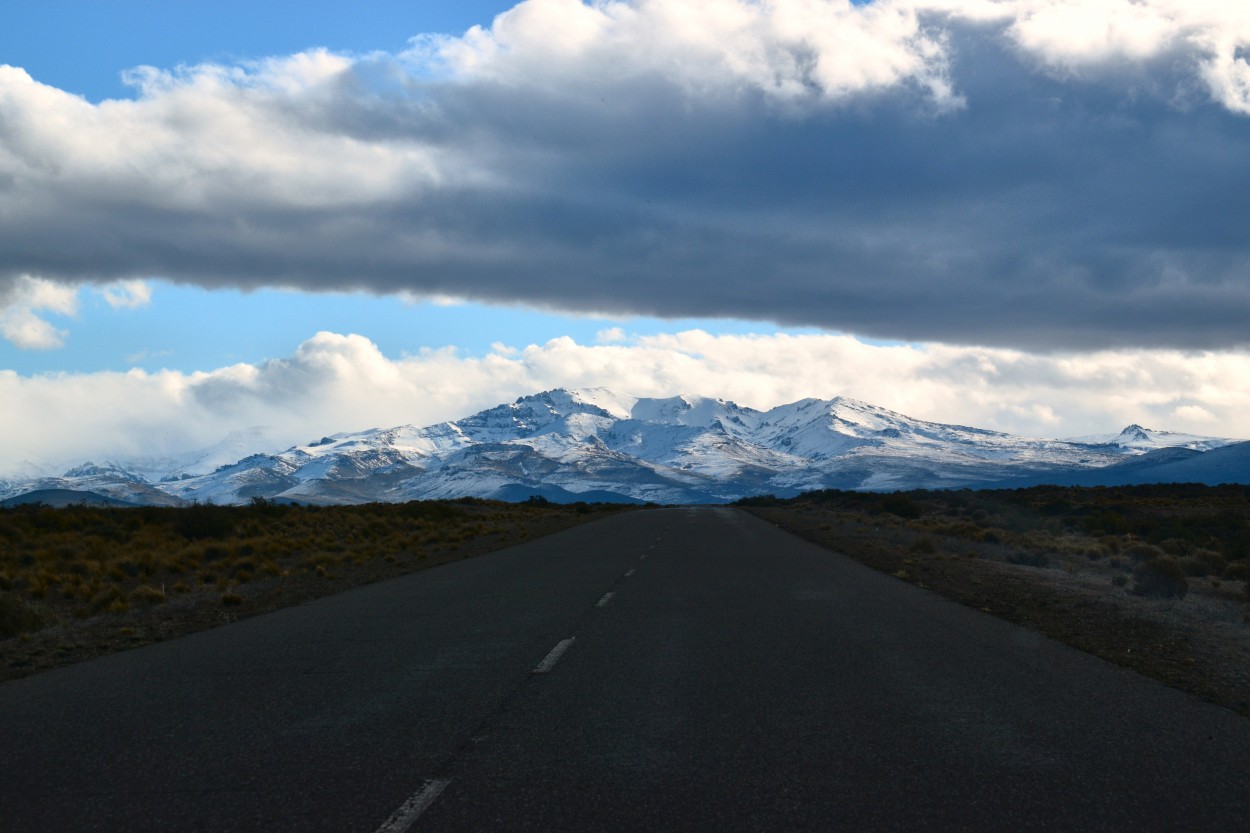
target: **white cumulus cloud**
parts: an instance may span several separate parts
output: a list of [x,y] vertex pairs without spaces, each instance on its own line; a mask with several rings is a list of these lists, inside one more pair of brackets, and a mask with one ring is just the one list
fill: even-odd
[[113,309],[133,309],[147,306],[151,301],[152,294],[150,285],[146,282],[141,280],[125,280],[102,286],[100,292],[106,303]]
[[42,311],[66,316],[76,315],[78,290],[74,287],[64,286],[47,280],[20,276],[6,289],[0,284],[0,335],[20,349],[52,349],[62,346],[67,334],[39,315]]

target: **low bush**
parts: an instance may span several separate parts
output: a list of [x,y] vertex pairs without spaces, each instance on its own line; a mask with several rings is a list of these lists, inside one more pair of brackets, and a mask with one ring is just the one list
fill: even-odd
[[1154,598],[1182,598],[1188,593],[1188,581],[1180,564],[1169,555],[1139,563],[1133,573],[1134,580],[1133,593],[1137,595]]
[[911,546],[909,552],[925,554],[931,554],[936,552],[937,548],[932,538],[927,536],[917,539]]
[[1233,580],[1245,580],[1250,581],[1250,564],[1243,561],[1238,561],[1232,563],[1227,566],[1223,573],[1223,578]]
[[907,494],[899,492],[886,496],[882,502],[881,507],[883,511],[905,519],[916,519],[920,517],[923,511],[922,506]]
[[128,608],[128,603],[120,588],[115,585],[109,585],[95,593],[89,601],[89,612],[97,614],[107,612],[122,612]]
[[1024,550],[1022,549],[1013,551],[1006,556],[1006,559],[1009,563],[1033,567],[1043,568],[1050,566],[1050,558],[1046,553],[1033,550]]
[[1180,563],[1187,576],[1200,577],[1211,575],[1221,576],[1229,564],[1219,553],[1208,550],[1199,549],[1193,551],[1192,554],[1181,559]]
[[1163,550],[1156,546],[1144,543],[1134,543],[1122,549],[1122,554],[1135,562],[1147,562],[1170,557]]
[[6,592],[0,592],[0,638],[7,638],[16,636],[22,633],[37,630],[42,624],[42,618],[37,610],[16,595]]
[[152,605],[158,604],[166,600],[166,594],[163,588],[158,588],[144,584],[133,589],[129,594],[129,600],[137,604]]
[[1170,555],[1179,556],[1188,556],[1194,549],[1192,543],[1183,539],[1171,538],[1159,542],[1158,547]]

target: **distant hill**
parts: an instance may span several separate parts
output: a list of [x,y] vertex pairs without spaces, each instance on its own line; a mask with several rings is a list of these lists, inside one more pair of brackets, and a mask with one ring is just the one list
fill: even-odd
[[531,498],[540,497],[553,503],[568,504],[581,502],[590,503],[616,503],[642,505],[645,501],[614,492],[603,490],[589,490],[582,492],[573,492],[558,486],[524,486],[517,484],[508,484],[485,496],[490,499],[512,502],[522,502]]
[[1215,485],[1241,483],[1250,483],[1250,442],[1242,442],[1178,459],[1162,461],[1158,464],[1132,472],[1124,485],[1165,482],[1188,482]]
[[1083,487],[1140,485],[1158,483],[1199,483],[1207,485],[1250,484],[1250,442],[1240,442],[1203,452],[1188,448],[1170,448],[1156,449],[1102,468],[1065,470],[1002,479],[976,484],[978,488],[1025,488],[1042,485],[1079,486]]
[[140,504],[113,498],[87,491],[80,491],[65,489],[39,489],[12,497],[0,501],[0,507],[39,504],[58,508],[76,505],[100,507],[134,507]]

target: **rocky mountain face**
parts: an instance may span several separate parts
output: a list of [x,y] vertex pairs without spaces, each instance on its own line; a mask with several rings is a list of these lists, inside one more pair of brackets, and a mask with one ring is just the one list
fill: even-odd
[[[1030,439],[982,429],[926,422],[848,398],[806,399],[763,412],[707,397],[634,398],[602,389],[546,391],[454,421],[423,427],[410,425],[335,435],[276,453],[254,453],[231,460],[229,450],[256,446],[264,434],[250,433],[206,450],[173,457],[86,464],[57,477],[0,484],[0,500],[39,490],[76,490],[140,504],[241,503],[256,497],[312,503],[348,503],[476,496],[515,500],[537,495],[556,501],[609,500],[667,503],[724,502],[764,493],[787,495],[819,488],[874,490],[971,487],[1008,481],[1057,482],[1112,472],[1125,465],[1135,478],[1149,477],[1150,454],[1161,454],[1157,464],[1176,464],[1181,454],[1192,475],[1197,460],[1236,441],[1128,427],[1119,434],[1064,440]],[[1236,455],[1227,453],[1219,469],[1226,473]]]

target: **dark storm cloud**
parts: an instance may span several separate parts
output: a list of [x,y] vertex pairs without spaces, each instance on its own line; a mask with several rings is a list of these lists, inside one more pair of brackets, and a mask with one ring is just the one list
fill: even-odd
[[[140,100],[91,105],[35,83],[18,70],[0,70],[0,272],[68,281],[158,277],[210,286],[264,286],[430,293],[573,310],[677,316],[726,316],[826,327],[879,337],[1063,349],[1134,345],[1214,347],[1246,344],[1250,314],[1250,110],[1220,80],[1220,49],[1196,38],[1193,20],[1165,38],[1149,19],[1129,44],[1055,41],[1053,22],[1038,15],[979,20],[960,3],[878,3],[871,13],[833,2],[804,35],[785,34],[779,12],[729,0],[703,6],[705,14],[749,12],[746,24],[705,19],[712,47],[647,2],[601,11],[545,0],[462,40],[431,41],[409,56],[352,59],[315,53],[242,69],[206,68],[177,77],[148,72]],[[838,65],[849,44],[864,54]]]

